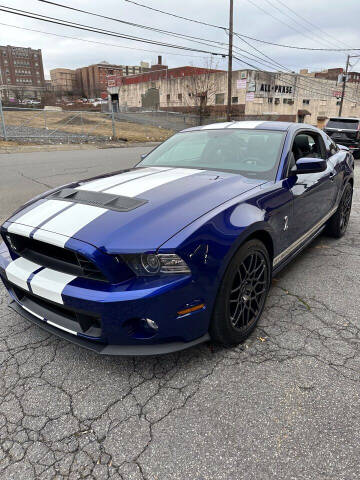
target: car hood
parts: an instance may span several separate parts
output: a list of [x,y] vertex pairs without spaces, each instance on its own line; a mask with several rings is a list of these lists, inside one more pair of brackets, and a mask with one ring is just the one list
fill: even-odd
[[266,182],[247,178],[235,173],[182,168],[149,167],[132,169],[68,185],[46,194],[41,198],[21,209],[3,225],[8,231],[32,237],[36,239],[64,246],[70,237],[93,245],[108,253],[130,253],[155,250],[172,236],[198,218],[221,204]]

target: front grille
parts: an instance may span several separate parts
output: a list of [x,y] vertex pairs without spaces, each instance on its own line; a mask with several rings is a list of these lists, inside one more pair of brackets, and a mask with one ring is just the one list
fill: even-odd
[[6,237],[9,247],[18,255],[42,266],[80,277],[103,281],[108,281],[97,265],[83,255],[73,251],[30,238],[10,233],[6,233]]
[[94,337],[100,337],[102,331],[100,318],[96,315],[85,312],[64,307],[39,297],[21,289],[14,285],[8,283],[7,285],[11,290],[19,304],[25,306],[31,311],[41,316],[47,320],[52,321],[61,327],[69,328],[75,332]]

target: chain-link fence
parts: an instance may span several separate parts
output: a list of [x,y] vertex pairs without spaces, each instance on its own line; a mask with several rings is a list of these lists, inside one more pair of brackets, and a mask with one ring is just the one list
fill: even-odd
[[10,107],[1,107],[0,112],[0,139],[7,141],[16,141],[22,143],[93,143],[115,141],[129,142],[150,141],[162,141],[173,133],[173,128],[159,125],[155,122],[144,122],[140,127],[132,116],[122,118],[113,112],[100,112],[66,111],[51,109],[41,109]]
[[[51,109],[42,109],[11,107],[1,107],[0,101],[0,139],[22,142],[45,143],[87,143],[110,142],[161,142],[174,133],[190,127],[225,121],[225,114],[216,116],[200,116],[195,114],[155,110],[137,109],[132,110],[116,105],[113,112],[111,104],[103,105],[101,112],[78,111],[66,111]],[[240,117],[232,117],[233,120],[279,120],[277,115],[257,116],[244,115]]]

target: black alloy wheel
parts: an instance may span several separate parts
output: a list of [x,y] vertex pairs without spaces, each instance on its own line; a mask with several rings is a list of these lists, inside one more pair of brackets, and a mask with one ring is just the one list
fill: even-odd
[[340,205],[340,229],[343,234],[346,230],[348,225],[351,211],[352,201],[352,189],[350,188],[346,188],[342,197]]
[[271,275],[269,254],[263,243],[256,239],[245,242],[234,256],[224,275],[218,294],[210,327],[211,338],[221,344],[230,345],[237,344],[244,340],[254,329],[261,315],[264,308],[269,288]]
[[234,328],[240,329],[248,328],[256,319],[259,312],[262,308],[266,298],[267,286],[266,261],[262,253],[256,251],[247,256],[238,267],[234,277],[228,300],[229,302],[230,321]]
[[347,229],[349,222],[351,212],[353,192],[352,184],[347,184],[345,188],[337,210],[328,222],[326,232],[331,236],[337,238],[341,238],[345,233]]

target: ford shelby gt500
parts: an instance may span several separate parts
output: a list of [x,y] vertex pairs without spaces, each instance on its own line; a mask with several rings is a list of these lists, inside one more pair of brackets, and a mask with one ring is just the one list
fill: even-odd
[[283,267],[322,231],[339,238],[346,232],[352,203],[354,159],[347,148],[335,144],[325,133],[310,125],[278,122],[251,122],[243,121],[196,127],[176,134],[145,156],[136,167],[63,186],[38,196],[19,209],[1,226],[0,275],[11,297],[10,306],[24,317],[48,331],[102,354],[135,355],[165,353],[183,349],[210,339],[225,345],[238,344],[253,331],[263,311],[272,275]]

